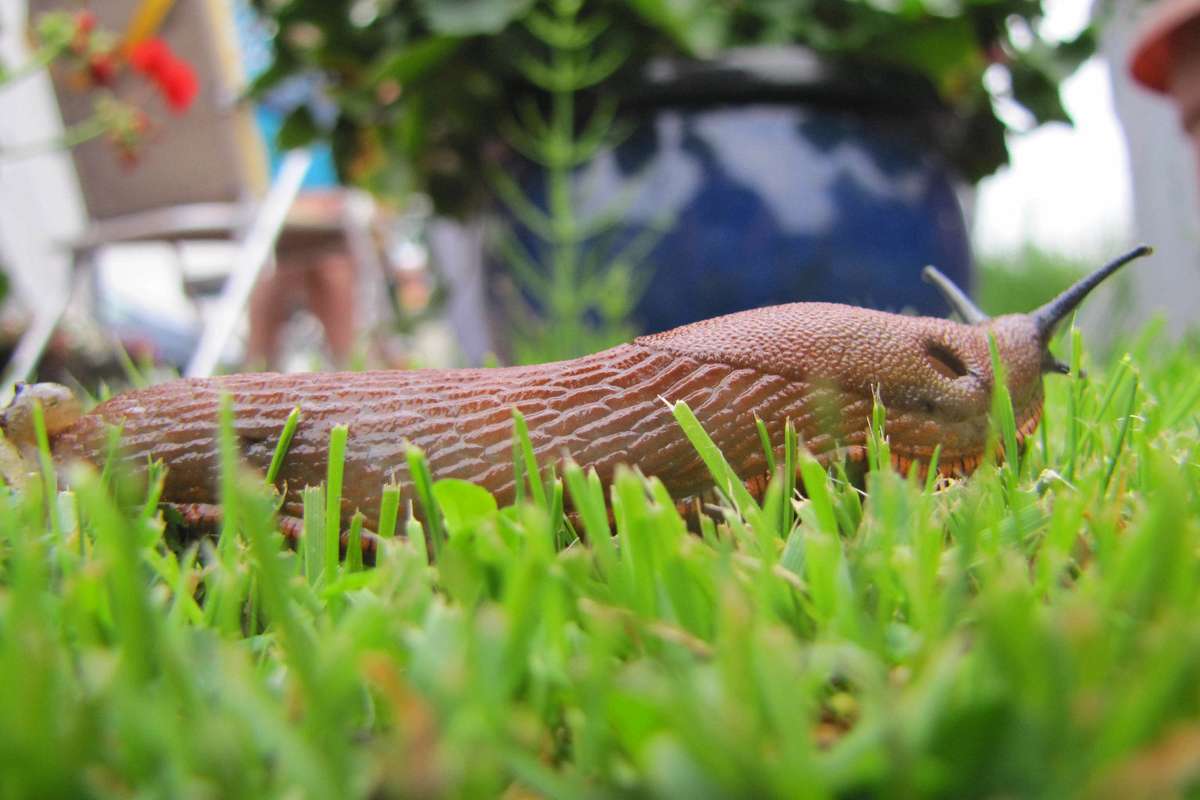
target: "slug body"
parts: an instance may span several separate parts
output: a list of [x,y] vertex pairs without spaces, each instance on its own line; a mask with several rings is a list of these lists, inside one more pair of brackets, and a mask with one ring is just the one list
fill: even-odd
[[[286,515],[301,513],[300,489],[325,480],[329,431],[339,423],[349,426],[343,489],[343,519],[360,509],[374,524],[381,487],[394,476],[412,499],[405,456],[408,442],[425,450],[434,479],[452,477],[478,483],[505,501],[513,496],[511,408],[524,414],[539,464],[570,458],[610,481],[617,464],[629,464],[661,479],[677,499],[699,494],[712,486],[706,470],[675,421],[666,403],[686,401],[742,479],[760,486],[767,467],[754,422],[761,418],[777,451],[782,451],[785,421],[791,419],[808,448],[822,460],[863,458],[874,393],[885,403],[893,460],[902,468],[913,462],[925,467],[940,444],[939,472],[968,475],[984,453],[994,378],[987,340],[994,335],[1014,404],[1020,439],[1032,432],[1042,415],[1042,373],[1054,368],[1045,346],[1055,323],[1031,314],[978,319],[975,324],[904,316],[834,304],[798,303],[744,312],[689,325],[570,361],[512,368],[299,374],[248,374],[176,381],[116,396],[51,435],[55,461],[102,461],[109,425],[121,426],[123,454],[135,464],[161,458],[168,468],[162,499],[175,504],[217,503],[217,407],[223,392],[232,397],[236,433],[245,461],[265,472],[289,413],[299,405],[302,417],[278,476]],[[3,425],[10,428],[11,406]]]

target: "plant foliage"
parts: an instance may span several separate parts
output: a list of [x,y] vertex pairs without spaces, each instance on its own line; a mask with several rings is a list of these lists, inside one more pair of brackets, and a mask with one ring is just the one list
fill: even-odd
[[[317,73],[339,113],[332,129],[322,132],[302,107],[283,129],[292,145],[323,135],[331,137],[343,177],[391,194],[419,188],[431,193],[440,212],[469,212],[487,199],[482,175],[507,151],[498,126],[525,96],[549,96],[554,80],[580,77],[548,74],[542,80],[513,61],[512,54],[527,48],[531,38],[561,35],[556,18],[564,5],[579,10],[585,36],[603,35],[626,54],[618,70],[598,70],[590,94],[619,99],[649,59],[659,56],[704,59],[736,46],[800,44],[831,58],[908,69],[927,78],[960,125],[952,158],[968,180],[986,175],[1007,161],[1003,130],[992,104],[1001,96],[1025,109],[1033,123],[1069,120],[1058,96],[1058,85],[1094,48],[1091,30],[1066,43],[1045,38],[1038,32],[1044,6],[1040,0],[913,0],[893,4],[868,0],[744,0],[734,3],[699,0],[473,0],[404,2],[393,0],[254,0],[255,6],[275,21],[274,64],[257,82],[256,91],[265,91],[293,75]],[[984,86],[983,75],[989,69],[998,74]]]
[[602,98],[581,124],[575,107],[588,90],[616,73],[628,55],[620,47],[599,43],[604,28],[579,17],[581,2],[561,0],[545,15],[530,18],[533,43],[509,55],[513,62],[549,99],[544,111],[533,96],[524,97],[499,126],[505,142],[540,170],[545,202],[539,202],[506,170],[494,167],[487,174],[496,196],[520,226],[498,226],[496,248],[514,285],[508,299],[512,357],[518,363],[535,363],[575,357],[629,340],[636,333],[628,322],[642,292],[638,285],[639,267],[665,225],[654,225],[621,247],[609,247],[615,221],[620,218],[620,202],[586,219],[580,212],[579,190],[572,173],[613,142],[616,108],[611,98]]

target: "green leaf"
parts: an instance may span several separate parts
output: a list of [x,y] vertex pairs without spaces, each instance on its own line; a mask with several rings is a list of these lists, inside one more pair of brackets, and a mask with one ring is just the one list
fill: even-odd
[[301,412],[300,407],[296,406],[290,413],[286,420],[275,449],[266,477],[267,484],[274,485],[299,423]]
[[[536,504],[544,509],[548,509],[548,502],[535,452],[530,439],[527,424],[522,413],[514,406],[512,410],[513,423],[514,459],[514,478],[517,483],[521,483],[522,475],[528,480],[531,495]],[[517,474],[518,468],[522,474]]]
[[1006,368],[1001,358],[994,334],[988,332],[988,344],[994,380],[991,413],[991,423],[999,433],[1004,450],[1005,461],[1004,470],[1011,487],[1015,487],[1020,474],[1021,454],[1017,444],[1015,413],[1010,391],[1007,385]]
[[302,538],[304,574],[310,586],[315,586],[323,573],[323,547],[325,531],[325,494],[323,486],[308,486],[302,491],[303,523],[303,533]]
[[352,518],[351,524],[348,536],[346,563],[347,572],[361,572],[363,568],[362,547],[362,532],[365,516],[360,512],[356,512]]
[[382,488],[377,535],[382,538],[389,539],[394,537],[398,517],[398,513],[401,496],[401,489],[396,483],[389,483]]
[[718,489],[724,493],[737,507],[744,514],[751,510],[761,510],[750,494],[741,478],[737,474],[686,403],[681,400],[669,406],[677,422],[711,474]]
[[699,56],[712,55],[729,43],[732,12],[722,3],[713,3],[706,0],[629,0],[628,5],[647,22],[673,40],[691,54]]
[[1062,103],[1058,89],[1058,84],[1048,70],[1035,65],[1015,63],[1009,67],[1013,98],[1032,114],[1037,123],[1055,121],[1071,124],[1072,120]]
[[801,473],[805,491],[813,507],[820,528],[826,532],[834,535],[838,534],[838,524],[829,488],[829,476],[824,466],[806,449],[801,449],[798,453]]
[[320,137],[320,132],[313,117],[307,106],[299,106],[286,117],[277,135],[278,146],[284,150],[307,146]]
[[409,445],[406,451],[406,460],[416,497],[425,513],[425,522],[429,529],[429,541],[432,546],[432,555],[436,559],[446,539],[446,535],[443,520],[443,512],[435,497],[433,490],[433,479],[424,453],[417,447]]
[[443,513],[448,530],[452,534],[469,530],[497,514],[498,507],[494,496],[486,490],[468,481],[448,478],[436,481],[432,488],[433,494]]
[[454,36],[468,36],[494,34],[499,33],[512,22],[526,13],[533,4],[531,0],[418,0],[417,4],[424,19],[433,31],[439,34]]
[[75,36],[76,26],[74,16],[68,12],[59,11],[40,14],[34,25],[41,46],[53,51],[61,50],[70,44]]
[[336,574],[339,559],[341,524],[342,492],[346,446],[349,433],[348,427],[343,424],[334,426],[330,432],[327,460],[327,467],[324,551],[324,569],[328,580],[332,580]]
[[410,44],[406,44],[394,51],[385,51],[383,59],[377,63],[371,73],[371,83],[377,83],[386,80],[393,80],[403,84],[416,80],[432,72],[460,47],[462,40],[457,38],[444,36],[435,36]]
[[952,90],[950,85],[959,81],[966,75],[981,72],[986,63],[970,18],[958,17],[953,19],[923,20],[916,26],[906,26],[871,47],[872,56],[917,70],[928,77],[942,91]]

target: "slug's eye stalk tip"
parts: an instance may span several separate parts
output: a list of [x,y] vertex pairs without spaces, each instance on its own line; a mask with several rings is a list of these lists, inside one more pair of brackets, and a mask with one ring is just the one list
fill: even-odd
[[935,286],[952,309],[958,313],[966,323],[973,325],[988,321],[990,317],[974,304],[958,286],[933,265],[927,265],[922,271],[922,280]]
[[1130,262],[1153,253],[1153,248],[1143,244],[1115,259],[1077,282],[1058,296],[1030,314],[1036,325],[1043,345],[1050,340],[1057,325],[1068,314],[1075,309],[1094,288],[1119,269]]

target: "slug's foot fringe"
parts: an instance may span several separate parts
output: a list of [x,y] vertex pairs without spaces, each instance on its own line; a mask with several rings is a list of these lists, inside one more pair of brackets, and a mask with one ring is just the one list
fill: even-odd
[[[224,517],[222,506],[205,503],[161,503],[160,506],[168,522],[182,528],[191,536],[217,535]],[[292,547],[297,546],[303,537],[303,519],[291,516],[281,515],[276,518],[276,527]],[[374,532],[363,530],[361,542],[365,563],[372,564],[377,550],[377,537]],[[345,557],[348,544],[348,532],[342,531],[340,537],[340,556]]]
[[[939,460],[938,473],[940,479],[967,478],[982,465],[985,453],[980,452],[951,459]],[[1023,450],[1027,440],[1036,430],[1041,420],[1043,407],[1040,402],[1032,407],[1024,419],[1019,421],[1016,427],[1016,441],[1018,450]],[[892,466],[906,475],[914,462],[918,465],[918,476],[923,480],[928,475],[929,458],[892,452],[891,457]],[[849,448],[848,456],[849,460],[866,460],[866,447]],[[1002,463],[1005,456],[1002,441],[996,452],[997,463]]]
[[[938,461],[938,488],[943,488],[952,479],[969,477],[984,462],[984,453],[980,452],[946,461]],[[891,466],[900,473],[907,475],[915,463],[918,479],[926,480],[930,464],[930,457],[909,455],[893,451],[890,455]],[[865,445],[850,445],[817,455],[818,460],[827,466],[840,458],[852,464],[865,464],[869,452]],[[720,518],[719,493],[713,487],[696,498],[689,498],[678,505],[681,514],[688,518],[688,514],[694,515],[697,503],[710,512],[709,516]],[[1017,426],[1016,435],[1018,449],[1023,449],[1028,438],[1036,431],[1042,416],[1042,403],[1037,403]],[[762,473],[743,480],[745,487],[756,501],[762,502],[772,474]],[[1004,456],[1002,444],[997,451],[997,459],[1002,463]]]

